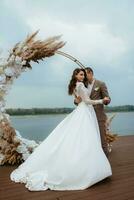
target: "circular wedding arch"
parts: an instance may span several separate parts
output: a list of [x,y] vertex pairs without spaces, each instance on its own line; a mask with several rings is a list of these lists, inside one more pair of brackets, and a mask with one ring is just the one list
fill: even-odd
[[[31,141],[26,139],[21,136],[19,132],[13,127],[11,123],[9,114],[6,113],[5,104],[5,98],[13,83],[15,79],[19,77],[21,73],[26,71],[26,69],[32,69],[31,62],[35,62],[39,63],[39,61],[45,59],[43,58],[54,56],[52,55],[58,54],[67,58],[71,60],[84,69],[84,65],[78,60],[72,56],[59,50],[61,48],[65,45],[66,42],[60,41],[61,36],[57,36],[51,37],[45,40],[39,40],[35,39],[38,32],[37,30],[36,32],[32,34],[27,36],[25,40],[16,44],[12,49],[9,56],[6,60],[0,60],[0,165],[8,164],[12,164],[20,163],[27,159],[27,158],[34,150],[38,145],[35,141]],[[113,140],[108,140],[111,141]]]

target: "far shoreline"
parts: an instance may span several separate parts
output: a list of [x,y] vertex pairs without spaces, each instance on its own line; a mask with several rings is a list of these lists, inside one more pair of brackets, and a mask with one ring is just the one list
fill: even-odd
[[[51,114],[55,115],[60,114],[68,114],[72,112],[75,108],[75,107],[71,108],[10,108],[6,109],[7,114],[11,115],[12,116],[16,116],[33,115],[47,115]],[[108,107],[110,106],[105,106],[105,109],[106,113],[119,113],[123,112],[121,113],[128,112],[134,112],[134,106],[132,105],[126,105],[122,106],[116,106]]]

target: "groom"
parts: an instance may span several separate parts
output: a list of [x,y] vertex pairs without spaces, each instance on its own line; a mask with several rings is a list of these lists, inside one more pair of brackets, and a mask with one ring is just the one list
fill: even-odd
[[[97,80],[94,77],[94,73],[92,69],[93,68],[88,67],[86,68],[85,68],[87,76],[88,82],[88,89],[90,94],[90,98],[93,100],[104,99],[103,103],[104,103],[104,105],[102,104],[94,105],[94,109],[96,113],[96,116],[98,121],[100,132],[102,147],[107,157],[108,157],[108,151],[106,137],[106,123],[107,117],[104,110],[104,106],[109,104],[111,100],[108,92],[107,87],[104,82]],[[76,98],[75,98],[74,102],[76,105],[80,103],[82,101],[80,97]]]

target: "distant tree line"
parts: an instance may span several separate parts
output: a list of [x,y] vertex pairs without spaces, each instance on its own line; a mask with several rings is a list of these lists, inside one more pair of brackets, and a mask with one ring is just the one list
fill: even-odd
[[[72,112],[75,109],[73,108],[32,108],[28,109],[22,108],[9,108],[5,110],[7,111],[7,113],[11,115],[33,115],[50,114],[64,114]],[[106,112],[129,112],[134,111],[134,105],[125,105],[123,106],[115,106],[111,107],[107,106],[105,108]]]
[[105,109],[107,112],[130,112],[134,111],[134,105],[124,105],[122,106],[111,106],[113,107],[106,106]]
[[6,109],[6,112],[11,115],[32,115],[47,114],[60,114],[69,113],[75,108],[32,108],[28,109],[22,108],[12,108],[14,109],[8,108],[10,109]]

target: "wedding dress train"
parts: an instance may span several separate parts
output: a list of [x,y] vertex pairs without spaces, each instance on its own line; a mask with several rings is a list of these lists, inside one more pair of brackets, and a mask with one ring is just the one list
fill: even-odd
[[109,162],[102,149],[100,135],[99,131],[98,124],[93,106],[90,104],[95,104],[102,103],[102,100],[89,100],[89,95],[87,90],[82,82],[77,82],[76,89],[75,91],[77,95],[82,97],[82,102],[77,106],[75,110],[68,115],[50,134],[35,150],[28,158],[28,159],[12,172],[10,176],[11,180],[16,182],[25,183],[25,187],[32,191],[38,191],[50,189],[51,190],[80,190],[85,189],[94,184],[102,180],[107,177],[112,175],[111,167]]

